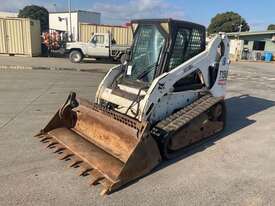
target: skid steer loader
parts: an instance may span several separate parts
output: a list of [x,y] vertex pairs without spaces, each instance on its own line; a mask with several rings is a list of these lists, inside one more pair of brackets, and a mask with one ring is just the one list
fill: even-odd
[[98,87],[94,103],[77,97],[75,93],[71,92],[66,102],[57,112],[44,129],[36,136],[64,160],[68,160],[71,167],[80,167],[80,175],[91,177],[90,184],[103,184],[102,194],[107,194],[116,190],[127,183],[149,173],[163,160],[173,158],[178,155],[181,149],[202,139],[210,136],[222,130],[225,126],[225,116],[226,112],[224,100],[229,63],[228,55],[229,51],[229,42],[227,36],[221,33],[212,38],[206,46],[205,28],[200,25],[184,21],[169,19],[148,19],[144,20],[132,20],[134,39],[131,49],[124,63],[114,67],[108,72]]

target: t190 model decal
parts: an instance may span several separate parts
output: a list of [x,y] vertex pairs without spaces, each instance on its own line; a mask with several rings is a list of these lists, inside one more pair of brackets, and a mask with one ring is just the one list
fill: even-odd
[[225,85],[226,83],[226,82],[228,75],[228,71],[226,70],[222,70],[224,71],[219,71],[219,76],[218,85]]

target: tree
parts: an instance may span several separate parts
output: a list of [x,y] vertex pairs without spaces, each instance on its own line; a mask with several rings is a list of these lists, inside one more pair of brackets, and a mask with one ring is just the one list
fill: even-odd
[[275,24],[270,24],[267,29],[268,30],[275,30]]
[[220,13],[211,19],[211,22],[207,30],[208,30],[208,33],[211,34],[221,32],[235,32],[239,31],[240,24],[241,26],[242,24],[241,31],[249,31],[250,29],[249,25],[248,24],[245,20],[245,19],[241,17],[238,13],[231,12],[227,12],[225,13]]
[[38,6],[34,5],[24,7],[21,11],[20,9],[18,16],[20,18],[29,18],[33,19],[40,20],[41,30],[42,31],[44,31],[48,29],[49,27],[49,12],[43,7]]

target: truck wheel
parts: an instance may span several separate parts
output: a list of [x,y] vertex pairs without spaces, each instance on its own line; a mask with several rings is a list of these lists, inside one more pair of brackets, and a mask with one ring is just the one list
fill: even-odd
[[80,51],[74,50],[70,52],[69,58],[72,63],[80,63],[82,61],[83,57],[82,53]]

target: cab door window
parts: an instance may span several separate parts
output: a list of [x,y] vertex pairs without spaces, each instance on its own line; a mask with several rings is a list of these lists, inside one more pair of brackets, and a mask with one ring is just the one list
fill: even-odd
[[196,55],[205,50],[205,39],[204,41],[205,35],[203,30],[196,29],[180,28],[179,28],[177,32],[177,34],[169,64],[168,65],[168,71],[172,70],[173,69]]
[[189,39],[190,39],[190,30],[181,28],[181,29],[178,30],[174,46],[172,54],[168,67],[168,71],[169,71],[181,64],[184,60],[185,56],[185,52],[187,48]]
[[94,36],[91,42],[95,44],[104,44],[104,35],[98,35]]

